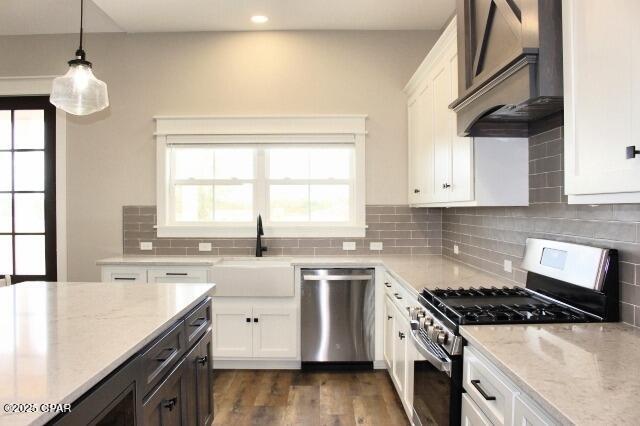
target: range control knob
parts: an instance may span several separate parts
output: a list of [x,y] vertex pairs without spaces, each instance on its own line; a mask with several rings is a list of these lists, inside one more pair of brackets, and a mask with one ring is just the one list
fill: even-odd
[[444,331],[441,331],[437,336],[436,342],[439,344],[443,345],[447,343],[448,337],[448,333]]
[[439,334],[440,334],[442,330],[441,326],[435,325],[437,326],[431,326],[430,328],[429,337],[432,341],[436,342]]
[[429,325],[433,325],[433,318],[427,315],[426,314],[424,318],[425,320],[425,324]]

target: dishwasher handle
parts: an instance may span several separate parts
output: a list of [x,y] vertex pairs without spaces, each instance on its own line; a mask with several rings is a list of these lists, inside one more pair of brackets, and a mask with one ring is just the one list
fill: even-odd
[[303,280],[306,281],[350,281],[357,280],[355,281],[368,280],[372,280],[374,276],[370,275],[303,275]]

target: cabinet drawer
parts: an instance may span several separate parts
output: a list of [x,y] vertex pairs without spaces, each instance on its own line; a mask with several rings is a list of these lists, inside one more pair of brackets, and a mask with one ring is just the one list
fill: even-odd
[[188,387],[189,383],[187,378],[185,361],[183,359],[176,367],[147,399],[143,403],[144,426],[174,426],[187,425],[189,417],[187,411]]
[[511,424],[513,409],[513,400],[517,390],[510,386],[508,380],[494,367],[473,349],[469,347],[465,347],[464,353],[463,370],[463,387],[468,394],[493,424],[498,425]]
[[103,267],[102,272],[102,282],[132,282],[147,283],[147,270],[143,268],[117,267]]
[[531,401],[524,395],[520,394],[515,397],[514,406],[514,425],[541,426],[551,426],[555,424],[542,409],[538,408],[536,404]]
[[166,375],[185,352],[186,348],[185,327],[182,320],[177,323],[162,337],[147,350],[142,354],[143,388],[143,395],[145,395]]
[[492,424],[486,416],[482,412],[473,400],[467,394],[463,394],[462,397],[461,412],[462,426],[492,426]]
[[199,339],[211,325],[211,310],[212,302],[211,298],[209,298],[186,317],[184,325],[185,325],[187,343],[187,347],[189,347]]
[[177,267],[157,268],[149,269],[147,273],[149,283],[204,283],[208,282],[208,268],[181,267]]

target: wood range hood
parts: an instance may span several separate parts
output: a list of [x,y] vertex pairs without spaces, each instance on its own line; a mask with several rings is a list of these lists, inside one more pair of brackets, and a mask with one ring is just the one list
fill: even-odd
[[562,124],[563,96],[562,65],[562,19],[561,0],[457,0],[458,40],[458,98],[450,106],[457,114],[457,133],[461,136],[514,137],[527,137]]

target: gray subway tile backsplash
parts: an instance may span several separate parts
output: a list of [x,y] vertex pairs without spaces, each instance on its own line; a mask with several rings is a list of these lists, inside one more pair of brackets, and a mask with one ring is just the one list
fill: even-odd
[[[406,205],[370,205],[365,208],[368,227],[365,238],[265,238],[265,244],[268,248],[266,256],[311,256],[405,254],[442,254],[442,209],[413,209]],[[186,256],[198,255],[209,256],[252,255],[255,245],[255,238],[158,238],[154,227],[156,220],[156,206],[123,206],[123,254],[130,255]],[[346,241],[356,242],[356,250],[343,252],[341,244]],[[383,242],[383,251],[369,251],[369,242]],[[141,241],[152,242],[154,248],[148,252],[139,250]],[[212,251],[202,252],[197,249],[200,242],[209,242],[212,246]]]

